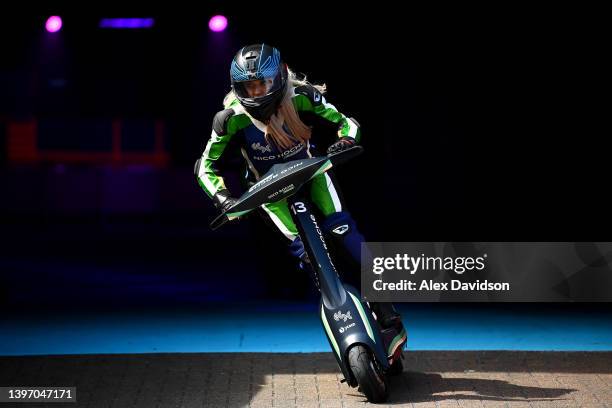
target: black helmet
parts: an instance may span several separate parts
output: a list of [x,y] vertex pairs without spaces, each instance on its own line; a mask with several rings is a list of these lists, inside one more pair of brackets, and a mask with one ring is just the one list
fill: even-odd
[[[287,66],[282,62],[279,51],[275,48],[265,44],[254,44],[242,48],[233,59],[230,72],[232,87],[237,98],[251,116],[261,121],[266,121],[274,114],[284,95],[287,84]],[[257,83],[263,88],[259,88],[259,95],[249,94],[249,84],[253,85],[255,81],[264,81]]]

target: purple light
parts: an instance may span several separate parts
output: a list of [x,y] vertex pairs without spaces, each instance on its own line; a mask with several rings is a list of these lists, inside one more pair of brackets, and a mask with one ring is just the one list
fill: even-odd
[[100,28],[127,29],[149,28],[153,27],[154,23],[154,18],[102,18],[99,23]]
[[61,29],[62,25],[62,19],[58,16],[52,16],[48,18],[46,22],[45,27],[47,31],[53,33],[57,32]]
[[227,18],[225,16],[221,15],[215,15],[210,19],[209,23],[209,27],[211,31],[216,32],[220,32],[225,30],[228,24]]

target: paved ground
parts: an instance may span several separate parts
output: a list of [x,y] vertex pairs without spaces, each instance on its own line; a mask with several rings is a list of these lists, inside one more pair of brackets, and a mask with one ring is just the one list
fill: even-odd
[[[351,407],[370,406],[358,391],[338,382],[341,376],[331,353],[289,353],[285,354],[259,353],[187,353],[183,354],[93,355],[0,357],[0,386],[76,386],[78,404],[46,404],[52,407],[207,407]],[[405,375],[393,379],[391,397],[388,403],[379,406],[404,407],[581,407],[612,407],[612,352],[436,351],[406,351]],[[31,403],[14,404],[3,403],[0,407],[33,407],[46,405]]]

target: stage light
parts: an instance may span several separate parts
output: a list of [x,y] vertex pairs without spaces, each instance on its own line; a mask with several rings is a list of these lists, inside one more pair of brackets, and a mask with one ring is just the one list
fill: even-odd
[[57,32],[61,29],[62,25],[62,19],[58,16],[52,16],[48,18],[46,22],[45,27],[47,31],[53,33]]
[[221,15],[215,15],[210,19],[209,23],[209,27],[211,31],[216,32],[220,32],[225,30],[228,24],[227,18],[225,16]]
[[102,18],[99,23],[99,28],[125,29],[131,29],[152,28],[154,24],[154,18]]

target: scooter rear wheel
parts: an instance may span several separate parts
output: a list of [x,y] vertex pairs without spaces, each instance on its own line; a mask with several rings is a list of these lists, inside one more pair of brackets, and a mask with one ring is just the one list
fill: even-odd
[[376,403],[383,402],[387,399],[388,393],[388,388],[386,379],[383,372],[378,363],[367,348],[361,345],[356,345],[349,350],[348,359],[351,370],[356,379],[360,389],[365,395],[369,402]]

